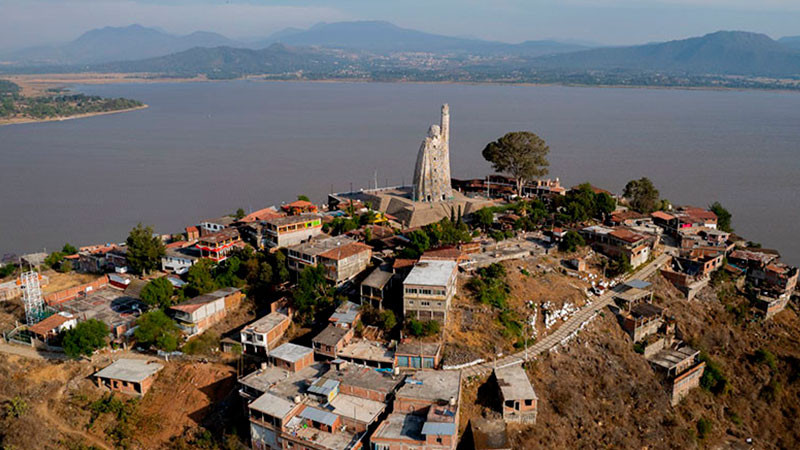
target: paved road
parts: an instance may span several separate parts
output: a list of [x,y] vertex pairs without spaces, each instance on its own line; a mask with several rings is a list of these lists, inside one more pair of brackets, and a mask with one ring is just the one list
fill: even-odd
[[[540,354],[549,351],[558,345],[571,334],[580,328],[583,323],[596,313],[612,303],[612,292],[608,292],[597,298],[591,303],[585,306],[565,322],[553,333],[543,338],[528,348],[527,353],[524,351],[501,358],[496,363],[497,367],[501,367],[521,363],[527,359],[531,359]],[[635,273],[625,278],[630,279],[634,278],[645,279],[655,273],[668,259],[669,255],[661,255]],[[462,375],[466,377],[489,374],[493,369],[496,362],[486,362],[482,364],[462,369]]]

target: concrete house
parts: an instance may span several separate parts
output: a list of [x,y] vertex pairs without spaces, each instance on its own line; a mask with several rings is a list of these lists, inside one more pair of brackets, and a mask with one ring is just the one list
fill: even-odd
[[331,359],[336,358],[338,354],[354,337],[354,330],[352,327],[348,328],[341,328],[334,325],[330,324],[312,339],[312,346],[315,352],[318,356]]
[[514,365],[509,367],[494,369],[494,377],[498,385],[500,398],[502,402],[502,412],[504,420],[508,422],[535,423],[536,421],[538,405],[538,398],[524,369],[519,365]]
[[28,331],[42,341],[47,342],[51,339],[56,337],[63,331],[74,328],[77,324],[77,317],[70,313],[61,311],[63,312],[52,315],[29,327]]
[[422,369],[435,369],[439,367],[441,363],[443,345],[440,343],[407,342],[399,342],[395,351],[395,367],[403,368]]
[[174,306],[170,307],[169,312],[183,331],[190,336],[201,333],[224,318],[229,310],[236,308],[241,302],[242,294],[240,289],[229,287],[196,297]]
[[251,355],[267,356],[271,350],[283,336],[291,324],[291,320],[289,316],[281,312],[276,311],[268,314],[245,326],[240,333],[240,338],[244,353]]
[[686,396],[691,389],[698,387],[705,368],[705,362],[699,361],[698,357],[700,352],[688,346],[677,347],[664,349],[647,359],[660,375],[669,395],[673,406],[679,403],[682,398]]
[[225,229],[231,226],[234,222],[235,218],[228,216],[219,217],[219,218],[203,220],[200,224],[200,231],[201,235],[211,234],[216,233]]
[[380,310],[384,308],[393,284],[394,275],[390,270],[385,270],[380,267],[376,267],[362,282],[360,288],[360,305],[367,304]]
[[288,268],[298,274],[307,266],[322,266],[325,270],[325,278],[335,285],[339,285],[355,277],[366,269],[372,256],[372,248],[345,236],[337,236],[317,239],[313,239],[307,242],[289,247],[288,252]]
[[204,235],[200,238],[196,246],[199,251],[201,257],[208,258],[216,262],[220,262],[226,260],[228,255],[241,241],[239,230],[232,228],[227,228],[220,231]]
[[164,366],[155,362],[135,359],[119,359],[110,365],[94,374],[93,377],[99,387],[104,387],[112,391],[117,392],[141,396],[145,395],[152,385],[158,372],[162,370]]
[[627,256],[633,269],[645,263],[650,258],[650,251],[652,244],[651,240],[646,236],[623,227],[610,228],[596,225],[583,228],[580,232],[593,248],[611,258],[621,255]]
[[461,386],[461,374],[457,371],[420,371],[406,378],[405,383],[396,393],[392,412],[376,429],[371,439],[374,449],[391,450],[415,449],[434,450],[455,449],[457,445]]
[[255,238],[259,248],[281,248],[299,244],[308,240],[322,233],[322,217],[317,214],[301,214],[293,216],[279,217],[262,222],[264,226],[257,230]]
[[161,267],[163,271],[182,275],[186,273],[190,267],[194,265],[199,258],[199,253],[197,249],[187,248],[168,248],[161,260]]
[[269,355],[270,360],[274,366],[280,368],[293,372],[297,372],[311,365],[314,360],[313,356],[314,354],[313,349],[295,344],[291,343],[285,343],[271,351]]
[[452,299],[456,292],[456,282],[458,270],[458,266],[456,262],[448,260],[432,260],[430,261],[421,261],[416,264],[403,282],[403,312],[405,318],[412,318],[423,321],[435,320],[443,324],[447,321],[447,313]]

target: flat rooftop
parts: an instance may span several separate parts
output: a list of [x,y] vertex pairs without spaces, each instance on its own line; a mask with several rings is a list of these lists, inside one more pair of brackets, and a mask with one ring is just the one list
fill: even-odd
[[522,367],[517,365],[495,369],[495,375],[504,399],[509,400],[538,399],[525,371]]
[[295,395],[304,393],[307,389],[309,381],[319,377],[326,369],[324,364],[320,363],[315,363],[296,372],[292,372],[278,367],[269,367],[265,369],[252,372],[239,380],[239,383],[263,393],[268,391],[287,400],[292,400]]
[[133,359],[119,359],[110,365],[99,371],[94,374],[95,377],[102,378],[112,379],[130,382],[140,383],[162,370],[164,366],[161,364],[145,360]]
[[289,320],[288,316],[279,312],[273,312],[262,317],[244,327],[243,331],[250,331],[258,333],[266,333],[275,328],[285,321]]
[[278,217],[267,220],[266,222],[272,225],[277,226],[289,225],[294,224],[303,223],[314,220],[321,220],[322,216],[318,214],[309,213],[307,214],[303,214],[291,216]]
[[425,437],[422,434],[422,429],[426,419],[421,416],[410,414],[392,413],[381,423],[373,435],[372,439],[412,441],[425,441]]
[[461,375],[459,371],[419,371],[412,375],[407,376],[405,380],[405,385],[398,390],[396,397],[419,399],[430,401],[449,401],[450,398],[459,398],[460,389]]
[[313,353],[313,349],[295,344],[291,343],[285,343],[276,348],[269,353],[269,356],[285,361],[293,363],[301,359],[310,353]]
[[138,299],[127,294],[123,291],[110,287],[106,287],[89,292],[85,296],[76,298],[60,304],[58,308],[77,316],[83,320],[96,319],[108,325],[112,330],[120,326],[131,325],[142,312],[146,311],[148,307]]
[[307,242],[288,247],[290,252],[296,252],[309,255],[319,255],[333,249],[357,242],[345,235],[334,236],[336,237],[324,236],[312,239]]
[[345,431],[337,431],[333,433],[323,431],[310,427],[302,427],[303,419],[295,415],[288,423],[287,426],[293,435],[305,441],[313,442],[316,448],[322,448],[328,450],[344,450],[351,449],[358,440],[358,436],[352,433]]
[[650,358],[650,362],[668,370],[672,370],[679,364],[689,359],[694,359],[700,352],[688,346],[677,349],[665,349],[658,352]]
[[394,391],[402,380],[400,377],[393,377],[392,375],[376,371],[372,368],[364,367],[351,364],[346,364],[339,370],[331,369],[324,377],[338,380],[341,384],[380,392],[387,394]]
[[311,340],[314,343],[319,343],[330,346],[334,346],[342,340],[349,331],[348,329],[341,328],[330,324]]
[[397,345],[395,353],[399,355],[415,355],[434,356],[438,354],[443,344],[436,342],[429,343],[423,342],[402,342]]
[[362,285],[372,287],[378,289],[383,289],[393,276],[392,272],[383,270],[381,267],[376,267],[370,274],[362,283]]
[[292,401],[277,396],[268,392],[263,394],[251,403],[249,404],[249,408],[253,409],[274,417],[283,418],[296,406]]
[[362,339],[356,340],[345,346],[338,354],[339,358],[366,360],[371,361],[383,362],[393,364],[394,360],[394,353],[388,349],[383,344],[376,342]]
[[330,411],[334,414],[353,419],[359,422],[366,423],[371,423],[386,409],[386,404],[381,402],[340,393],[328,404],[334,409]]
[[418,262],[412,269],[404,281],[404,284],[413,285],[447,286],[451,277],[457,269],[458,265],[455,261],[445,260],[427,260]]

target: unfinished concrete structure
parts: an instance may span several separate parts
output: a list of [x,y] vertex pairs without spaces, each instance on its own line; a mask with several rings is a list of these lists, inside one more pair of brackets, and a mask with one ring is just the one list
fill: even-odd
[[107,388],[112,391],[141,396],[145,395],[152,385],[158,372],[162,370],[164,366],[156,362],[136,359],[119,359],[110,365],[94,374],[93,377],[98,386]]
[[503,419],[508,422],[530,423],[531,424],[536,422],[538,406],[538,399],[525,371],[520,365],[514,365],[509,367],[494,369],[494,377],[498,385],[500,398],[502,402],[502,409]]
[[201,295],[169,308],[168,312],[175,320],[180,329],[190,336],[201,333],[224,318],[229,311],[239,306],[243,297],[240,288],[227,287],[207,294]]
[[450,175],[449,148],[449,105],[443,104],[441,111],[440,125],[432,125],[421,145],[417,157],[414,174],[414,201],[428,202],[445,201],[453,198]]
[[688,346],[677,345],[670,348],[664,349],[647,359],[660,375],[669,395],[673,406],[679,403],[682,398],[686,396],[691,389],[698,387],[705,368],[705,362],[699,361],[698,357],[700,352]]
[[306,266],[320,266],[324,268],[325,278],[335,285],[339,285],[355,277],[367,268],[372,255],[372,247],[356,241],[346,236],[338,236],[336,237],[323,237],[289,247],[288,252],[288,266],[297,276]]

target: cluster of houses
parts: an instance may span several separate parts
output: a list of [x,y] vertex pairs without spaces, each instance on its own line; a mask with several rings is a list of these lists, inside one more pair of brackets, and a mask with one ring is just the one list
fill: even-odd
[[[308,201],[300,200],[282,206],[263,209],[238,218],[227,216],[187,227],[182,239],[167,243],[160,267],[175,287],[182,287],[184,275],[203,257],[221,263],[236,249],[248,246],[264,251],[285,251],[288,269],[295,277],[308,266],[321,267],[326,281],[350,295],[327,320],[327,326],[312,338],[309,347],[285,341],[294,312],[286,297],[271,304],[269,313],[239,329],[237,338],[223,338],[223,349],[236,346],[260,368],[239,379],[239,393],[249,419],[252,447],[258,449],[356,449],[368,446],[374,450],[427,449],[455,449],[457,442],[462,379],[459,371],[442,370],[443,344],[435,340],[386,341],[378,327],[358,327],[364,307],[401,312],[403,320],[448,322],[460,267],[470,252],[480,251],[480,242],[427,251],[414,260],[395,258],[396,250],[408,244],[408,239],[394,230],[403,227],[388,214],[375,214],[374,222],[334,237],[322,229],[344,214],[343,209],[365,212],[369,206],[348,201],[321,210]],[[624,256],[634,269],[648,262],[656,250],[668,244],[672,258],[661,274],[691,299],[717,269],[743,275],[767,318],[784,309],[797,284],[798,270],[780,262],[776,251],[746,247],[741,239],[717,229],[717,216],[705,209],[686,207],[645,215],[620,208],[602,224],[576,229],[592,248],[610,258]],[[113,337],[123,343],[131,333],[137,317],[147,308],[138,298],[146,281],[128,275],[125,245],[83,247],[72,257],[76,270],[104,274],[98,281],[49,295],[45,300],[57,313],[29,329],[44,342],[83,319],[98,318],[110,326]],[[683,343],[675,322],[652,302],[652,285],[639,279],[612,288],[619,322],[660,377],[674,405],[698,384],[705,368],[696,351]],[[535,423],[538,399],[522,366],[496,368],[490,381],[497,386],[499,420],[478,419],[470,425],[476,447],[504,431],[506,422]],[[203,333],[238,307],[244,294],[237,288],[225,288],[175,304],[166,311],[188,337]],[[121,359],[93,375],[99,387],[143,396],[163,366],[156,363]],[[484,193],[503,198],[514,186],[513,180],[495,176],[482,180],[451,181],[463,193]],[[557,179],[525,184],[525,193],[540,196],[565,195]],[[555,228],[549,234],[554,243],[564,238],[567,230]]]

